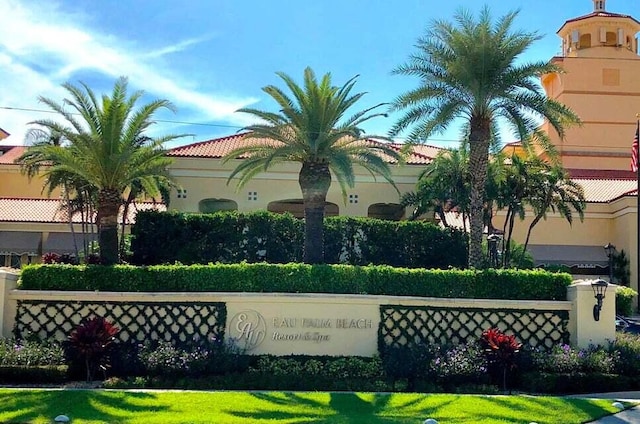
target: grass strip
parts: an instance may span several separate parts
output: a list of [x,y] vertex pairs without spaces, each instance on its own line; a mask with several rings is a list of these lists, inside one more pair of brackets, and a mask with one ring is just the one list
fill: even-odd
[[433,418],[442,423],[503,423],[526,422],[576,424],[586,422],[616,412],[610,400],[593,400],[557,397],[458,395],[451,394],[363,393],[290,392],[234,392],[79,390],[0,389],[0,423],[51,423],[58,414],[70,416],[72,424],[117,423],[136,424],[162,423],[166,424],[251,423],[279,424],[283,423],[372,424],[421,423],[427,418]]

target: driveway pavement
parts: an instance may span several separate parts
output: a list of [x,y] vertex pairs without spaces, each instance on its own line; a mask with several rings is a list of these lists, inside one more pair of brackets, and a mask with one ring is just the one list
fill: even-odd
[[[640,405],[621,412],[590,422],[596,424],[640,424]],[[617,400],[622,401],[640,402],[640,392],[613,392],[611,393],[590,394],[575,396],[577,397],[586,398],[611,399],[612,402]]]

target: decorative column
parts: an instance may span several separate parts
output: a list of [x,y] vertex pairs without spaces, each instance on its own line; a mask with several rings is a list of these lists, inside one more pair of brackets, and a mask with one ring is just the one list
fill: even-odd
[[17,302],[10,298],[11,291],[17,288],[18,273],[8,272],[4,270],[0,270],[0,336],[7,338],[12,336],[13,328],[17,310]]
[[592,286],[592,280],[578,280],[568,287],[567,297],[572,303],[572,309],[570,313],[569,324],[569,329],[571,337],[571,345],[575,347],[585,348],[591,345],[606,345],[609,341],[613,341],[616,337],[615,328],[615,293],[618,286],[611,284],[608,285],[599,315],[599,321],[594,320],[594,307],[597,303]]

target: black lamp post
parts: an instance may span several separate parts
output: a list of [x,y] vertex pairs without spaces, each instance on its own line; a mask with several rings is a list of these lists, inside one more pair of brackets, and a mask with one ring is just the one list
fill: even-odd
[[616,248],[613,244],[609,243],[602,247],[605,249],[608,258],[609,276],[609,283],[613,283],[613,255],[616,249]]
[[498,250],[497,246],[501,238],[498,234],[493,233],[488,236],[487,235],[488,250],[490,265],[493,268],[498,268]]
[[596,303],[593,308],[593,317],[595,321],[599,321],[600,317],[600,312],[602,308],[603,300],[605,296],[608,284],[605,280],[600,279],[592,282],[591,285],[595,295]]

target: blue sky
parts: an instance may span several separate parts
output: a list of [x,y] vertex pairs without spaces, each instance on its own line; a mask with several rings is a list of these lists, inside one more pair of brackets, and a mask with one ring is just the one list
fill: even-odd
[[[449,20],[460,7],[475,12],[486,3],[476,0],[319,0],[253,0],[120,0],[116,1],[92,0],[0,0],[0,127],[13,134],[3,144],[22,144],[28,121],[52,116],[45,113],[15,109],[45,109],[36,99],[41,95],[61,101],[64,95],[61,83],[84,81],[98,93],[109,92],[119,75],[128,75],[132,89],[144,89],[150,98],[166,98],[175,104],[178,113],[161,113],[159,119],[202,124],[196,125],[160,122],[153,131],[159,133],[191,133],[177,145],[232,134],[251,122],[251,117],[234,112],[244,106],[268,109],[276,107],[260,89],[267,84],[281,84],[275,72],[282,71],[300,81],[304,67],[311,66],[319,75],[331,71],[335,85],[341,85],[354,75],[360,75],[355,90],[369,93],[353,109],[362,109],[381,102],[387,102],[417,84],[417,79],[391,75],[391,70],[406,60],[414,50],[415,41],[435,18]],[[560,52],[560,41],[555,33],[565,20],[589,13],[594,9],[592,0],[486,0],[495,18],[515,9],[521,9],[514,28],[538,32],[543,37],[525,54],[524,61],[547,60]],[[640,3],[636,0],[607,0],[607,10],[640,17]],[[434,134],[429,144],[455,147],[459,128],[450,128],[445,134]],[[369,133],[385,134],[397,115],[372,121],[364,127]],[[510,135],[503,134],[504,141],[510,141]]]

